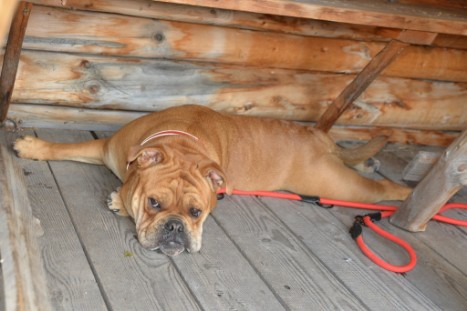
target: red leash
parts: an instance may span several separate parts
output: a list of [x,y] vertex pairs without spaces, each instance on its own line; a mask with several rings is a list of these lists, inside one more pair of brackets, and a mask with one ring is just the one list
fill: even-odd
[[[416,266],[416,254],[410,244],[386,231],[378,227],[374,222],[390,216],[397,210],[397,206],[353,202],[327,199],[314,196],[306,196],[290,193],[286,193],[266,191],[249,191],[233,190],[233,195],[258,196],[294,200],[315,204],[325,208],[329,208],[335,205],[345,207],[374,210],[379,212],[362,216],[356,216],[355,221],[349,232],[363,253],[375,263],[381,267],[392,272],[403,273],[410,271]],[[370,228],[378,234],[398,245],[405,249],[409,256],[409,263],[401,266],[392,265],[383,260],[369,249],[364,242],[362,236],[363,226]],[[447,203],[440,210],[432,219],[437,221],[460,226],[467,226],[467,220],[461,220],[441,215],[441,213],[449,209],[467,209],[467,204],[459,203]],[[226,193],[224,189],[218,190],[218,195],[222,196]]]

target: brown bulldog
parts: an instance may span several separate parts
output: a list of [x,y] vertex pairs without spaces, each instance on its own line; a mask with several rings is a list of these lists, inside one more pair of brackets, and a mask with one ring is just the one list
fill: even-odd
[[385,143],[385,138],[376,138],[366,145],[355,149],[343,149],[338,146],[324,133],[313,128],[286,121],[220,114],[202,106],[181,106],[153,113],[135,120],[120,129],[112,137],[73,144],[60,144],[48,142],[29,136],[16,140],[14,147],[20,157],[41,160],[69,160],[106,165],[123,181],[122,187],[111,194],[108,207],[122,215],[130,215],[135,221],[139,241],[146,249],[159,249],[167,255],[175,256],[184,251],[195,252],[200,249],[203,223],[216,204],[216,191],[222,187],[230,194],[233,189],[248,190],[284,190],[306,195],[315,195],[328,198],[364,202],[375,202],[383,200],[404,200],[411,190],[387,180],[374,181],[363,177],[347,166],[356,165],[375,154]]

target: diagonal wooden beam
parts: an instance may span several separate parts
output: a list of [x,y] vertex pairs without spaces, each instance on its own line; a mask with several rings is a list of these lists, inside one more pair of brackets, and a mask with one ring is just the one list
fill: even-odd
[[327,132],[342,114],[361,94],[378,75],[396,59],[408,44],[431,45],[439,34],[412,30],[402,30],[396,39],[389,42],[384,49],[379,52],[341,93],[328,108],[317,123],[316,127]]
[[396,40],[392,40],[371,60],[355,78],[338,96],[328,108],[317,123],[316,128],[320,129],[325,132],[328,132],[329,130],[346,109],[357,99],[370,84],[386,67],[392,63],[408,44]]
[[0,76],[0,124],[5,120],[8,110],[14,86],[19,61],[22,45],[29,17],[33,4],[21,0],[19,4],[12,22],[5,51],[1,75]]

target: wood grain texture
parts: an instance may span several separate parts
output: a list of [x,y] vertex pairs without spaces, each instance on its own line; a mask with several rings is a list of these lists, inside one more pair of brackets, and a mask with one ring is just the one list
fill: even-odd
[[[360,310],[364,307],[363,302],[356,298],[352,292],[342,284],[337,275],[331,273],[324,263],[320,260],[308,249],[302,243],[299,238],[293,235],[273,213],[263,206],[256,204],[249,204],[249,198],[234,197],[225,197],[214,212],[213,217],[224,229],[238,247],[242,249],[246,257],[281,300],[291,309],[299,309],[305,306],[313,306],[317,309],[335,309]],[[333,293],[332,297],[328,293]]]
[[464,130],[462,134],[449,146],[427,175],[422,180],[417,186],[412,193],[404,202],[400,208],[391,217],[391,223],[402,228],[413,232],[424,231],[429,221],[460,188],[467,185],[467,130]]
[[13,159],[11,154],[3,144],[0,144],[0,194],[0,246],[2,277],[4,291],[2,298],[5,310],[50,310],[50,306],[43,266],[43,262],[37,240],[42,230],[40,221],[32,215],[31,207],[21,169]]
[[437,6],[432,7],[424,6],[423,8],[397,3],[379,1],[375,3],[371,1],[364,0],[348,2],[341,0],[330,2],[322,0],[304,1],[286,0],[264,0],[250,1],[246,0],[238,1],[198,0],[161,0],[166,2],[235,10],[268,14],[289,16],[314,19],[379,26],[434,32],[438,33],[467,34],[467,21],[465,15],[465,10],[445,10]]
[[[28,189],[27,194],[31,203],[32,214],[38,221],[41,231],[37,238],[40,251],[40,256],[46,276],[46,285],[44,289],[48,291],[48,295],[52,309],[57,310],[107,310],[105,303],[82,246],[69,215],[53,176],[46,162],[31,161],[15,158],[14,162],[18,164],[25,180],[25,185]],[[3,130],[0,140],[1,144],[10,146],[20,133],[7,133]],[[34,132],[24,131],[20,135],[34,135]]]
[[[151,0],[135,0],[131,1],[121,0],[69,0],[65,2],[60,0],[31,0],[35,4],[88,11],[114,13],[125,15],[175,21],[222,26],[245,29],[285,33],[308,36],[349,39],[367,41],[389,41],[398,37],[401,31],[400,29],[351,24],[347,22],[337,22],[281,16],[212,8],[158,2]],[[467,37],[460,35],[439,34],[433,44],[435,46],[449,47],[467,49]]]
[[[29,105],[12,105],[10,116],[16,127],[37,127],[41,128],[70,129],[105,131],[115,131],[125,124],[146,113],[142,113],[119,111],[103,110],[70,108],[51,106]],[[458,135],[458,132],[431,131],[381,128],[369,127],[342,127],[334,126],[329,133],[334,140],[369,140],[374,136],[384,135],[389,137],[389,141],[407,144],[414,144],[448,146]]]
[[[147,112],[184,104],[200,104],[231,113],[279,118],[304,121],[316,121],[341,91],[356,76],[350,75],[316,73],[291,70],[248,68],[233,66],[198,63],[71,55],[25,51],[22,55],[15,92],[12,98],[13,103],[24,103],[82,108],[84,116],[87,109],[109,110],[108,115],[114,115],[118,120],[117,110]],[[425,81],[381,77],[376,79],[338,120],[338,124],[379,126],[401,128],[441,130],[463,130],[467,121],[467,111],[464,107],[467,94],[467,83],[457,83]],[[55,110],[43,105],[44,112],[35,112],[29,118],[36,119],[35,114],[52,116]],[[75,118],[66,119],[58,114],[58,120],[72,124]],[[18,107],[12,107],[10,117],[18,114]]]
[[[419,308],[430,310],[439,308],[433,302],[426,297],[419,295],[418,289],[408,281],[395,275],[390,275],[381,269],[369,269],[368,259],[362,254],[347,231],[354,217],[350,217],[344,222],[334,215],[340,211],[324,209],[316,205],[298,202],[294,203],[281,200],[266,198],[261,198],[260,201],[279,217],[292,232],[301,239],[304,244],[332,271],[336,274],[345,286],[349,288],[365,305],[368,310],[414,310]],[[385,256],[385,252],[379,254]]]
[[[271,67],[278,68],[312,70],[347,73],[358,73],[386,44],[379,42],[365,42],[350,40],[300,36],[258,31],[253,31],[207,25],[165,21],[111,14],[63,10],[43,7],[33,11],[24,43],[24,48],[50,51],[128,56],[148,58],[158,58],[239,64],[243,66]],[[400,58],[384,71],[384,75],[401,77],[450,81],[467,81],[465,74],[467,67],[467,51],[452,49],[411,46],[404,51]]]
[[33,5],[22,0],[19,4],[15,14],[13,18],[5,50],[0,77],[0,124],[5,120],[8,110],[15,82],[18,65],[23,41],[31,10]]
[[316,127],[327,133],[329,130],[337,120],[349,107],[365,90],[381,72],[395,60],[398,56],[407,46],[407,44],[394,40],[389,42],[387,46],[380,51],[344,89],[327,109],[318,121]]
[[204,224],[203,235],[203,245],[201,251],[196,254],[185,254],[175,257],[173,261],[200,303],[205,310],[278,310],[288,308],[281,300],[276,297],[274,292],[244,257],[242,253],[223,231],[223,230],[210,216]]
[[[183,309],[198,310],[199,307],[180,275],[167,257],[158,253],[144,250],[136,240],[134,224],[129,218],[119,217],[110,212],[105,204],[106,197],[121,183],[105,167],[58,161],[50,163],[51,169],[62,192],[64,201],[68,208],[71,217],[95,271],[99,276],[100,285],[109,302],[109,307],[113,310],[179,310]],[[39,137],[55,141],[78,141],[88,139],[93,139],[89,133],[53,132],[42,130],[38,132]]]

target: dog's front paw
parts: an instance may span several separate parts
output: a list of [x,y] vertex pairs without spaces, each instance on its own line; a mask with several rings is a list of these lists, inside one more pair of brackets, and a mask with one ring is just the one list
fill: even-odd
[[15,141],[13,145],[13,149],[18,157],[29,159],[38,160],[45,160],[47,157],[48,143],[35,137],[31,136],[26,136],[19,138]]
[[124,206],[123,201],[119,193],[119,189],[115,190],[117,191],[112,192],[109,196],[107,200],[107,205],[110,210],[116,214],[122,216],[128,216],[128,214]]

